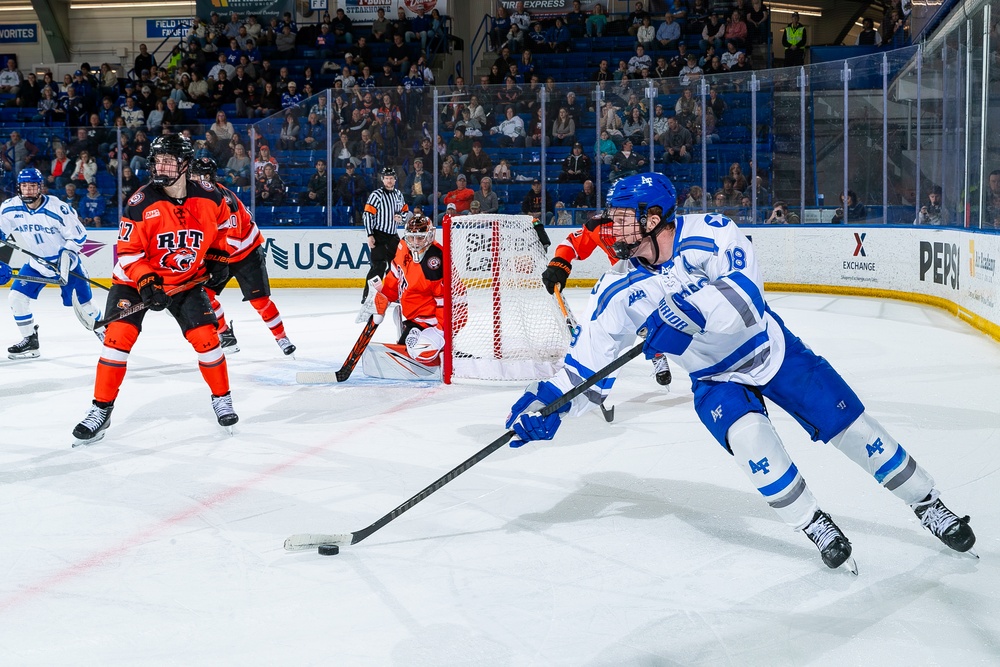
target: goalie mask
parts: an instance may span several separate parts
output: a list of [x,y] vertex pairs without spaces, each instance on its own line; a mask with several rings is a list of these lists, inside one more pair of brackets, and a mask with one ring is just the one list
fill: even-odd
[[30,205],[38,201],[41,195],[41,188],[43,181],[43,177],[40,171],[35,168],[25,168],[18,173],[17,180],[17,187],[18,195],[25,205]]
[[428,248],[434,243],[435,237],[435,229],[431,218],[420,216],[412,216],[406,223],[404,235],[404,240],[414,258],[415,261],[419,262]]
[[623,178],[614,185],[603,216],[611,223],[611,233],[615,238],[613,248],[618,259],[628,259],[636,256],[642,247],[652,247],[653,259],[640,258],[642,262],[656,266],[670,257],[659,258],[660,253],[656,238],[661,231],[675,226],[676,194],[673,185],[667,177],[658,173],[648,173]]
[[164,135],[151,142],[149,156],[151,180],[154,186],[161,188],[172,186],[185,175],[190,165],[194,152],[191,142],[180,135]]

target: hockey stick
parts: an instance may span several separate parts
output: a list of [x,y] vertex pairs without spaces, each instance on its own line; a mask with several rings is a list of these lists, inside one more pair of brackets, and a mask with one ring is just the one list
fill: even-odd
[[370,316],[365,326],[342,366],[335,374],[336,382],[344,382],[349,378],[361,357],[371,340],[378,326],[374,320],[374,316]]
[[[512,429],[508,431],[459,465],[384,516],[365,528],[352,533],[336,534],[295,534],[286,539],[283,547],[289,551],[299,551],[326,545],[334,545],[341,547],[357,544],[401,515],[509,442],[516,435]],[[562,396],[539,410],[542,416],[550,415],[622,367],[631,360],[642,353],[643,343],[639,343],[612,362],[598,371],[584,382],[572,388]],[[640,330],[640,336],[644,336],[645,332]]]
[[[144,302],[140,302],[120,311],[114,315],[95,321],[80,316],[80,311],[74,309],[81,322],[88,330],[93,331],[104,327],[111,323],[125,318],[133,314],[148,308]],[[169,297],[189,290],[208,281],[209,276],[208,275],[173,287],[164,291]]]
[[[26,250],[14,243],[7,237],[0,242],[15,250],[16,250],[46,266],[51,270],[59,274],[59,267],[48,260],[36,254]],[[75,271],[70,271],[70,275],[74,276],[89,283],[91,285],[107,291],[111,289]],[[60,281],[56,284],[62,284]]]
[[13,281],[20,280],[25,282],[38,283],[48,285],[61,285],[60,281],[56,278],[46,278],[39,276],[22,275],[19,273],[15,273],[11,276]]
[[[581,328],[577,320],[563,299],[562,293],[559,283],[554,285],[553,295],[563,315],[572,340],[576,339],[580,332]],[[609,423],[613,421],[614,417],[614,405],[609,409],[605,407],[603,400],[599,407],[605,420]]]

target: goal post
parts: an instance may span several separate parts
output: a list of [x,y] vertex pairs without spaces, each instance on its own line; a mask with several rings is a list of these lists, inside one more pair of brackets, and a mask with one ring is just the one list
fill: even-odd
[[560,369],[571,337],[555,301],[544,287],[540,276],[549,262],[534,227],[533,217],[520,215],[478,214],[446,218],[443,224],[444,266],[444,326],[445,342],[442,375],[446,384],[455,379],[490,381],[516,381],[549,378]]

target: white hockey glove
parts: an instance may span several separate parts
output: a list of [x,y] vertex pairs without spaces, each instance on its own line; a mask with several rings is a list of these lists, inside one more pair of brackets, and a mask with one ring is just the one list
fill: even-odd
[[377,275],[369,280],[369,296],[363,304],[356,318],[356,323],[366,322],[369,317],[373,317],[375,324],[379,324],[383,321],[385,313],[389,304],[388,298],[381,294],[382,285],[382,281]]
[[70,276],[70,272],[75,264],[77,259],[76,253],[65,248],[60,250],[58,259],[59,279],[61,285],[66,285]]

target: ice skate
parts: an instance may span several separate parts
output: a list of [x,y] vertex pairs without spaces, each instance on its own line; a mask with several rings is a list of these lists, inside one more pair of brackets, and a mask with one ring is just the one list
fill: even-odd
[[812,520],[803,530],[807,537],[814,542],[819,550],[824,563],[831,569],[835,569],[846,563],[851,573],[857,575],[858,571],[856,563],[851,556],[852,551],[850,542],[827,513],[817,510]]
[[40,355],[38,337],[38,325],[34,325],[33,333],[25,337],[19,342],[13,345],[8,348],[8,357],[13,360],[38,358]]
[[226,329],[219,333],[220,343],[224,353],[228,355],[238,353],[240,350],[237,340],[234,333],[233,324],[229,323]]
[[940,500],[938,490],[932,490],[930,494],[922,501],[911,506],[923,526],[950,548],[961,553],[968,553],[978,559],[978,555],[972,550],[976,540],[975,534],[969,525],[970,517],[966,516],[960,518],[943,504]]
[[291,342],[287,336],[278,339],[276,339],[277,344],[281,349],[284,355],[293,357],[297,347],[293,344]]
[[102,404],[95,400],[84,419],[73,429],[73,435],[76,439],[72,446],[74,447],[96,443],[103,439],[106,434],[106,430],[110,424],[110,417],[114,407],[113,403],[106,403]]
[[672,380],[672,376],[667,359],[665,355],[659,354],[652,359],[653,363],[656,382],[662,386],[669,386]]
[[232,436],[233,432],[233,426],[237,423],[239,419],[233,408],[231,394],[228,392],[221,396],[212,395],[212,405],[220,425],[224,427]]

